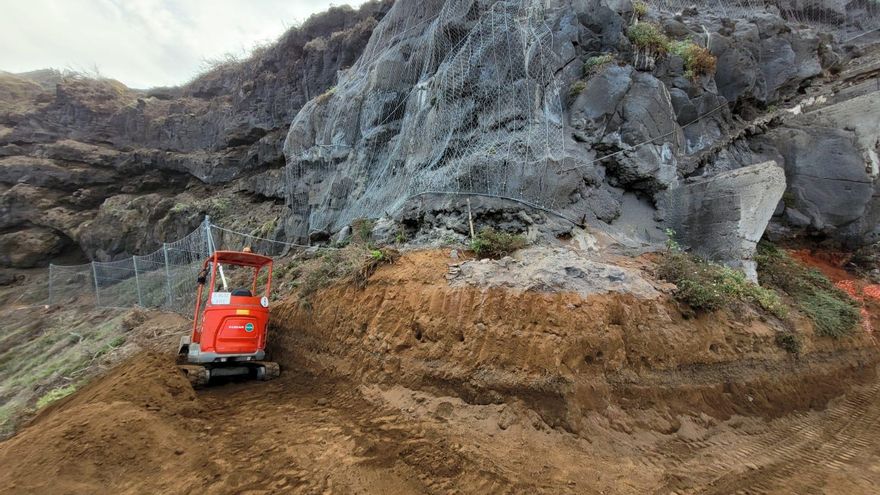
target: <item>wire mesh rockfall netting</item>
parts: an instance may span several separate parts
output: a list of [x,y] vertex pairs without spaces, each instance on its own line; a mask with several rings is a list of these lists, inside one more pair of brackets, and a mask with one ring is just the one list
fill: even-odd
[[[284,149],[289,162],[285,172],[286,199],[292,211],[286,232],[303,240],[307,235],[336,232],[359,217],[375,218],[398,209],[411,197],[431,192],[446,194],[484,194],[522,201],[551,211],[563,211],[567,205],[565,186],[579,181],[566,152],[559,74],[565,63],[554,51],[554,32],[562,3],[537,0],[398,0],[374,31],[362,55],[353,67],[340,74],[338,85],[307,104],[295,117]],[[652,9],[672,14],[696,5],[701,12],[734,18],[769,12],[848,40],[880,28],[880,0],[647,0]]]
[[[407,198],[426,192],[449,191],[498,195],[547,204],[548,188],[555,178],[554,168],[565,155],[563,116],[557,70],[560,65],[553,51],[552,17],[541,0],[478,1],[474,0],[420,1],[398,0],[374,32],[360,60],[342,75],[335,90],[311,102],[295,119],[286,155],[294,158],[286,169],[287,196],[294,213],[295,231],[336,230],[360,217],[375,217],[400,207]],[[360,116],[354,128],[350,117],[354,104],[359,107]]]
[[163,244],[162,248],[146,255],[128,257],[110,262],[93,262],[88,264],[72,266],[50,265],[48,276],[48,295],[41,298],[38,304],[92,304],[101,308],[116,308],[141,307],[160,308],[189,316],[193,309],[197,277],[204,261],[215,250],[241,250],[246,247],[256,253],[274,256],[285,254],[292,248],[299,246],[230,230],[211,224],[207,220],[198,229],[177,241]]
[[241,251],[247,248],[256,253],[271,256],[280,256],[285,254],[292,248],[304,248],[308,246],[278,241],[250,234],[245,234],[211,224],[211,236],[216,250],[224,250]]
[[69,266],[49,265],[48,297],[46,303],[53,305],[61,305],[75,301],[81,301],[85,304],[95,304],[96,288],[94,278],[94,271],[91,264]]
[[880,0],[705,0],[648,0],[646,3],[660,10],[668,12],[680,12],[690,7],[694,7],[717,13],[722,16],[732,18],[748,16],[757,12],[765,12],[769,9],[777,9],[783,18],[801,24],[810,25],[821,31],[836,35],[842,41],[850,41],[866,34],[876,32],[880,27]]

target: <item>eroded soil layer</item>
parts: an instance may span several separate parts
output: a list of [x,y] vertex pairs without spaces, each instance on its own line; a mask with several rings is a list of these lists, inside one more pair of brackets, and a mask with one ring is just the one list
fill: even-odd
[[861,331],[845,339],[817,338],[806,320],[792,322],[805,341],[799,357],[787,353],[774,343],[784,324],[759,313],[684,315],[668,296],[644,298],[618,293],[584,295],[569,293],[526,291],[446,283],[451,260],[443,252],[414,252],[375,273],[364,289],[341,283],[305,301],[292,298],[274,309],[276,356],[284,365],[302,364],[318,372],[330,372],[366,383],[389,383],[453,394],[472,404],[500,403],[516,397],[537,411],[548,424],[580,432],[586,412],[616,407],[627,409],[660,409],[665,415],[703,413],[723,420],[734,414],[776,416],[798,410],[823,407],[828,400],[844,392],[843,383],[863,382],[873,377],[877,353],[871,336]]

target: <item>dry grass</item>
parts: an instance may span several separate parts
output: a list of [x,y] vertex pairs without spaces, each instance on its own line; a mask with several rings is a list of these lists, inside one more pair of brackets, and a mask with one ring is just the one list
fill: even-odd
[[715,56],[706,48],[698,45],[690,41],[683,41],[670,44],[669,51],[683,58],[686,77],[695,78],[715,74],[717,61]]

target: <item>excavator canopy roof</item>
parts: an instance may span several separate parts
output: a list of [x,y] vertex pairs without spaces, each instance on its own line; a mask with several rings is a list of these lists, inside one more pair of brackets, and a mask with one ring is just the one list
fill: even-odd
[[266,256],[252,253],[237,251],[217,251],[204,263],[206,264],[210,261],[215,260],[219,263],[255,267],[261,267],[272,262],[272,259]]

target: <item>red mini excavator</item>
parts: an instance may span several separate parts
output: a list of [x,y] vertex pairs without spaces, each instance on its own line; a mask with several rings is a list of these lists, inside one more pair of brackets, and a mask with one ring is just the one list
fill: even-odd
[[212,377],[248,375],[260,380],[269,380],[279,376],[280,370],[277,363],[264,361],[269,319],[269,297],[271,288],[272,258],[245,251],[216,251],[205,261],[197,279],[198,285],[192,334],[181,339],[178,355],[178,366],[194,386],[205,386]]

